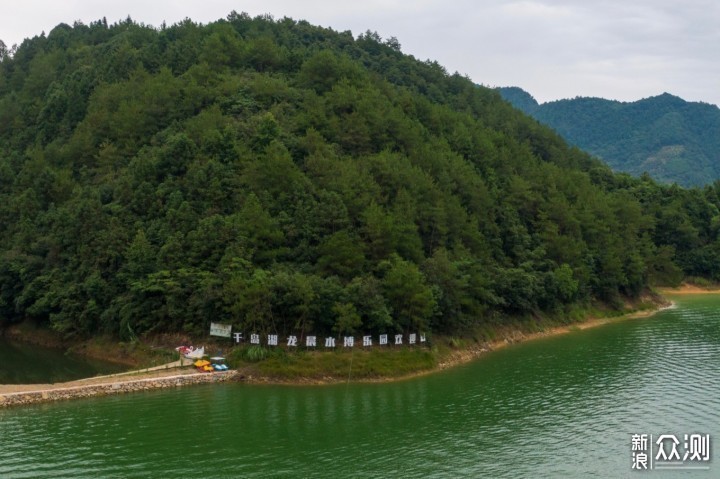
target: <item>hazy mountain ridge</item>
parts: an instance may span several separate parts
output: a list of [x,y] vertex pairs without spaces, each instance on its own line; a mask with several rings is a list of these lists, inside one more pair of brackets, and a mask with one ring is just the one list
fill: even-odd
[[578,98],[554,101],[540,104],[528,93],[518,87],[498,88],[502,96],[514,106],[554,129],[571,143],[602,159],[617,171],[623,171],[637,176],[646,172],[659,181],[684,185],[703,185],[720,178],[720,110],[717,106],[705,103],[687,101],[667,93],[633,102],[621,102],[596,98]]

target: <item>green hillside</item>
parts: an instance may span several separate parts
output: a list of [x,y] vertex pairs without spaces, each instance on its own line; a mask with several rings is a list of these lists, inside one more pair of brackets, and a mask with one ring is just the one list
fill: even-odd
[[596,98],[578,98],[538,104],[530,94],[517,87],[499,88],[502,96],[516,107],[554,129],[568,141],[602,159],[615,170],[626,172],[636,176],[646,173],[659,181],[687,186],[708,184],[720,178],[720,109],[714,105],[685,101],[668,93],[630,103],[624,103]]
[[206,26],[187,21],[157,29],[132,22],[59,25],[48,34],[26,40],[0,63],[0,324],[32,319],[71,337],[107,333],[123,338],[154,332],[206,333],[210,320],[230,323],[240,330],[282,334],[429,331],[452,333],[541,313],[566,316],[598,300],[616,306],[623,297],[637,297],[648,284],[677,282],[685,273],[720,279],[718,187],[689,191],[612,173],[609,169],[509,105],[493,90],[477,87],[466,78],[401,53],[399,43],[368,32],[358,37],[292,20],[234,14]]

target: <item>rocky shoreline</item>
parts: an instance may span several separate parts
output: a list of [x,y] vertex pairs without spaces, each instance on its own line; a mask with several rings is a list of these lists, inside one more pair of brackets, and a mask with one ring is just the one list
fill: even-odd
[[121,394],[158,389],[171,388],[199,384],[224,382],[234,379],[238,373],[232,370],[222,372],[208,373],[180,374],[171,376],[147,378],[130,380],[114,380],[106,382],[80,385],[69,387],[62,385],[36,390],[6,393],[0,394],[0,408],[6,407],[27,405],[39,403]]
[[[256,374],[257,371],[244,369],[210,373],[197,373],[190,369],[179,368],[179,364],[171,363],[162,366],[110,376],[91,378],[60,384],[32,385],[0,385],[0,408],[56,401],[127,393],[199,384],[225,382],[231,380],[241,380],[251,384],[322,385],[348,381],[346,377],[303,378],[286,380]],[[619,317],[603,318],[591,318],[575,324],[554,327],[540,332],[528,333],[512,330],[500,332],[500,339],[492,342],[467,346],[451,352],[441,359],[434,368],[404,375],[378,378],[353,379],[354,382],[383,382],[403,380],[439,371],[474,360],[487,352],[501,348],[513,343],[520,342],[566,333],[578,329],[586,329],[619,320],[649,316],[672,305],[669,301],[656,298],[655,308],[627,314]],[[666,289],[663,293],[678,294],[685,294],[686,290]],[[135,379],[119,378],[130,374],[138,374]]]

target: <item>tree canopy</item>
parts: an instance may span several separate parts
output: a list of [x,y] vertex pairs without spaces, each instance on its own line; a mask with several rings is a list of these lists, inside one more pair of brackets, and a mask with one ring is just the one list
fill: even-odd
[[638,176],[646,173],[661,182],[688,186],[708,184],[720,179],[720,109],[714,105],[696,102],[688,102],[667,93],[657,96],[627,103],[596,98],[577,98],[538,104],[531,95],[517,87],[498,88],[502,96],[516,107],[554,129],[571,143],[599,157],[614,169]]
[[720,185],[688,190],[617,174],[503,101],[500,95],[438,65],[403,54],[397,41],[368,32],[357,37],[292,19],[254,18],[234,12],[225,19],[204,26],[188,20],[158,29],[133,22],[59,25],[48,34],[29,39],[0,61],[0,324],[33,318],[69,336],[107,333],[122,337],[165,331],[205,334],[210,321],[229,323],[242,330],[273,334],[428,331],[455,333],[504,318],[546,312],[561,314],[596,300],[616,304],[624,296],[637,297],[648,284],[675,283],[688,274],[720,279]]

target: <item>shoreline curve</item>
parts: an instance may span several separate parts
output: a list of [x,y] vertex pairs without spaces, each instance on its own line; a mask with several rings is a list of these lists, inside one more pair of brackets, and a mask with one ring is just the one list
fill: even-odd
[[[306,378],[286,380],[269,377],[260,377],[243,374],[242,370],[208,373],[198,373],[190,369],[181,369],[176,362],[148,370],[132,371],[118,375],[88,378],[64,383],[48,384],[22,384],[0,385],[0,408],[64,400],[126,393],[197,384],[222,382],[238,380],[251,384],[283,385],[294,386],[321,385],[337,384],[348,382],[348,378],[327,377],[322,379]],[[355,383],[382,383],[406,380],[438,372],[473,361],[490,352],[518,343],[565,334],[572,332],[596,327],[617,321],[649,317],[660,311],[674,307],[674,303],[666,302],[653,309],[634,312],[611,318],[591,318],[574,324],[552,327],[543,331],[530,333],[514,330],[506,332],[501,339],[451,351],[436,364],[433,368],[400,376],[351,379]],[[692,294],[720,294],[720,290],[696,292],[697,287],[683,289],[663,289],[662,293],[671,295]],[[135,376],[127,379],[121,377],[129,375]]]

